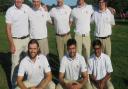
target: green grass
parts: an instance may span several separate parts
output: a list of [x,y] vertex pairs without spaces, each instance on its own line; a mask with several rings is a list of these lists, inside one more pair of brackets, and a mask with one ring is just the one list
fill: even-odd
[[[128,35],[127,37],[128,33],[128,24],[117,24],[113,29],[113,33],[111,39],[112,37],[112,61],[114,72],[112,74],[112,81],[114,85],[115,89],[128,89],[128,69],[127,71],[128,63]],[[0,53],[7,53],[9,50],[8,43],[5,33],[5,22],[4,22],[5,20],[3,15],[0,15]],[[55,54],[53,55],[57,55],[55,35],[55,31],[53,27],[54,26],[48,25],[48,34],[49,38],[48,36],[49,41],[50,53]],[[0,64],[0,89],[8,89],[7,82],[4,70],[3,69],[1,66],[3,64]],[[93,34],[93,30],[91,34],[92,36]],[[0,61],[2,60],[1,58]],[[72,31],[73,33],[73,30]],[[93,39],[93,36],[92,37]]]

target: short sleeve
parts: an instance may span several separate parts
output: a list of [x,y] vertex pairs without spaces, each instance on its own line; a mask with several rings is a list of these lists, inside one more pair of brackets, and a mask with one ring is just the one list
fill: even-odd
[[5,17],[6,21],[6,23],[12,23],[12,14],[10,10],[11,9],[7,10]]
[[88,74],[92,74],[93,68],[92,60],[91,57],[88,61],[89,65],[88,66]]
[[52,23],[51,16],[50,18],[50,13],[47,12],[47,21],[51,23]]
[[24,76],[25,72],[25,68],[26,66],[24,62],[25,61],[21,61],[20,66],[19,64],[18,76]]
[[109,56],[108,55],[105,61],[107,62],[105,62],[106,70],[108,73],[114,72],[113,71],[112,64]]
[[50,72],[51,71],[50,66],[48,62],[46,57],[44,56],[43,60],[44,64],[43,62],[44,66],[44,69],[45,73]]
[[52,8],[49,12],[50,16],[53,17],[54,17],[54,8]]
[[111,25],[115,25],[115,21],[114,16],[115,15],[111,14],[111,23],[110,21]]
[[64,73],[66,69],[66,64],[65,57],[63,57],[60,64],[60,68],[59,72]]
[[81,60],[81,72],[86,72],[87,70],[87,66],[84,58],[82,56],[80,60]]

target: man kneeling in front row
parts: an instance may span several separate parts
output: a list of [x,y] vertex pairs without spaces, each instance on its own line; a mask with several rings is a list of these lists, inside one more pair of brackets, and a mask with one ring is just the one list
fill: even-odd
[[[51,70],[48,62],[46,57],[44,55],[40,54],[40,51],[38,42],[34,39],[30,40],[30,41],[28,45],[28,56],[25,57],[21,62],[19,66],[18,76],[17,78],[17,82],[18,86],[17,89],[55,89],[55,84],[51,81],[52,77]],[[24,75],[27,75],[27,80],[23,81],[24,77]]]
[[84,57],[77,53],[76,50],[77,52],[76,48],[77,44],[76,46],[76,40],[74,39],[69,39],[67,42],[67,53],[62,59],[60,65],[59,76],[60,84],[57,85],[56,89],[86,89],[85,83],[86,85],[88,81],[88,79],[87,68]]
[[92,84],[92,89],[114,89],[114,88],[110,80],[110,75],[112,71],[113,73],[113,70],[110,58],[109,56],[103,53],[102,52],[102,45],[100,41],[101,40],[94,40],[92,45],[94,50],[94,54],[90,57],[89,62],[89,66],[88,71],[90,75],[90,80]]

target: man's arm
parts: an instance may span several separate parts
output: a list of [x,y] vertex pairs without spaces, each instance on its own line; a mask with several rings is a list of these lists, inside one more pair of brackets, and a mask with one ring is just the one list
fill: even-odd
[[11,24],[7,23],[6,26],[6,30],[7,36],[9,43],[11,53],[15,53],[16,50],[15,47],[12,36],[11,28]]
[[28,88],[24,85],[23,80],[24,76],[18,76],[17,79],[17,83],[20,89],[26,89]]
[[107,73],[105,77],[101,80],[99,82],[99,87],[100,89],[104,89],[105,86],[108,79],[109,81],[110,77],[110,73]]
[[59,76],[59,80],[61,85],[67,89],[71,89],[72,85],[71,83],[65,83],[64,78],[64,73],[61,73],[60,71]]
[[79,86],[77,86],[81,89],[86,82],[87,82],[88,78],[87,70],[86,72],[82,72],[82,79],[80,80],[78,80]]
[[52,75],[51,72],[47,72],[49,73],[45,73],[45,76],[43,80],[42,78],[42,80],[38,86],[35,88],[38,88],[45,89],[48,84],[52,79]]

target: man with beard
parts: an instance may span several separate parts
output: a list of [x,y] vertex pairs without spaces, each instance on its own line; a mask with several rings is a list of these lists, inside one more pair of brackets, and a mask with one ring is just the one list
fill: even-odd
[[87,83],[89,84],[88,81],[88,77],[87,68],[84,57],[77,53],[76,50],[76,40],[74,39],[69,39],[67,42],[67,53],[62,59],[60,65],[59,77],[60,83],[58,84],[56,89],[91,89],[86,87]]
[[[46,57],[44,55],[40,54],[40,50],[39,45],[37,41],[38,40],[33,39],[31,40],[30,41],[28,45],[28,54],[21,62],[19,66],[19,68],[17,80],[18,85],[17,89],[20,89],[18,88],[23,89],[55,89],[55,84],[51,81],[52,77],[50,66],[48,62]],[[26,75],[27,79],[25,81],[23,80],[25,76],[23,75]]]

